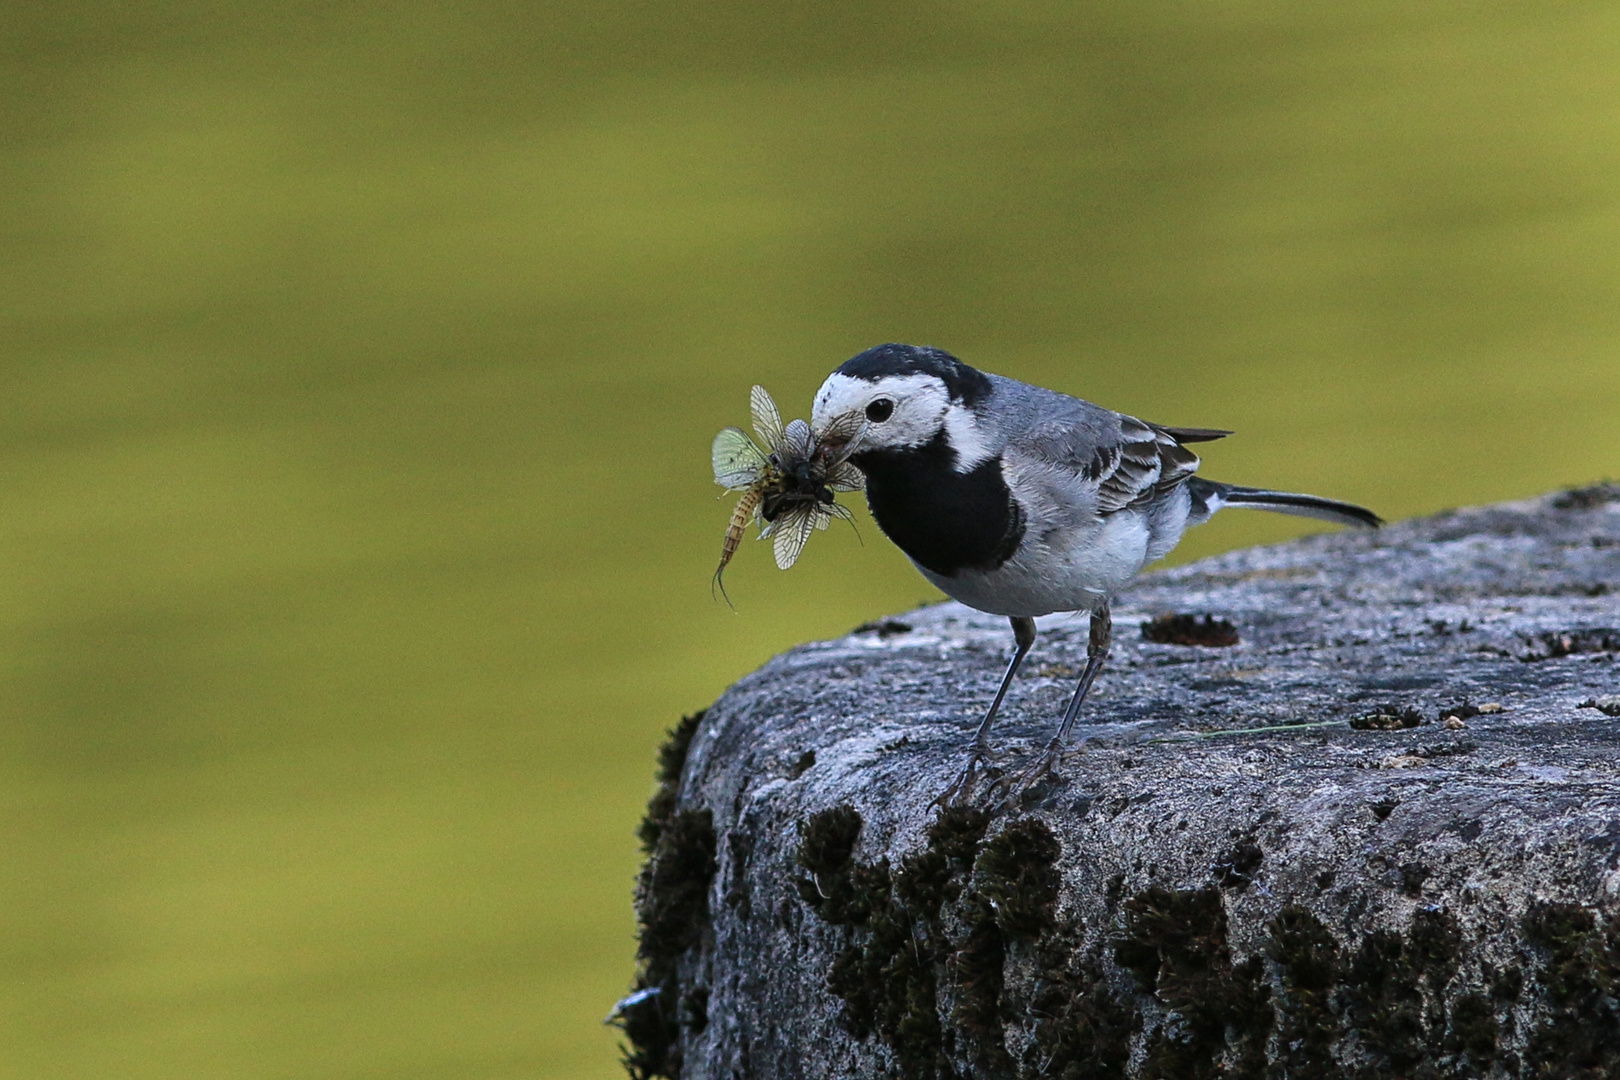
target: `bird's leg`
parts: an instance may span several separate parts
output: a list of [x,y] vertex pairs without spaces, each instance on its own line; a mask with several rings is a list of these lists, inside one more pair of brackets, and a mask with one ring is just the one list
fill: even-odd
[[1103,666],[1111,646],[1111,614],[1109,604],[1105,601],[1091,612],[1086,665],[1074,694],[1066,710],[1058,730],[1037,759],[1019,773],[1008,788],[1008,801],[1016,803],[1025,791],[1047,776],[1054,775],[1064,745],[1076,721],[1077,716],[1091,686]]
[[1060,747],[1065,742],[1075,723],[1077,716],[1091,686],[1101,669],[1110,651],[1112,634],[1111,611],[1107,601],[1091,612],[1087,656],[1087,664],[1075,693],[1067,709],[1059,730],[1048,747]]
[[960,798],[968,797],[981,766],[989,755],[988,733],[1017,671],[1036,640],[1037,631],[1034,619],[1025,617],[1011,617],[1010,622],[1015,636],[1015,650],[995,695],[973,738],[968,762],[962,771],[943,792],[932,801],[930,805],[948,805]]

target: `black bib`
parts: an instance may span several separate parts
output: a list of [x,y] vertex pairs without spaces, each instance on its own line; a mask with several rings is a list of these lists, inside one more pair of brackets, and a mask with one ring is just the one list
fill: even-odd
[[942,431],[922,447],[899,450],[880,450],[857,454],[851,459],[866,475],[866,493],[871,510],[883,532],[917,564],[941,576],[952,577],[964,569],[992,570],[1008,560],[1025,533],[1022,515],[1001,474],[1000,457],[991,458],[964,474],[953,469],[956,458]]

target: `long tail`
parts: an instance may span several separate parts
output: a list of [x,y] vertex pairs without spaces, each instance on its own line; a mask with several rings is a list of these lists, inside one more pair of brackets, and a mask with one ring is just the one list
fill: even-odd
[[1201,522],[1224,506],[1242,506],[1322,520],[1344,525],[1375,528],[1384,524],[1383,519],[1363,507],[1310,495],[1259,489],[1227,484],[1194,477],[1186,482],[1193,501],[1192,521]]

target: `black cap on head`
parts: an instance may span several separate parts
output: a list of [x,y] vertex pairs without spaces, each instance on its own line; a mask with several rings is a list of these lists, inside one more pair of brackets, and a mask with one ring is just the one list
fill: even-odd
[[952,400],[971,406],[991,392],[992,386],[987,376],[940,349],[894,343],[888,343],[869,349],[847,361],[837,369],[838,374],[874,382],[887,376],[923,373],[938,377],[946,386]]

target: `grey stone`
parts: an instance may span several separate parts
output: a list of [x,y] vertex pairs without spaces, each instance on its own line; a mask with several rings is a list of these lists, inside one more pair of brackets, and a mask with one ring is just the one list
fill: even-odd
[[[643,939],[644,995],[638,1071],[695,1078],[893,1076],[1615,1076],[1620,1068],[1620,720],[1598,706],[1620,692],[1620,488],[1604,485],[1535,500],[1450,512],[1368,533],[1344,532],[1233,553],[1145,576],[1115,603],[1115,650],[1082,714],[1083,743],[1064,755],[1060,782],[1021,805],[953,815],[942,824],[930,801],[961,767],[969,734],[995,687],[1011,644],[1006,622],[947,602],[785,653],[738,682],[693,726],[684,761],[675,747],[654,818],[639,905],[646,926],[668,923],[656,882],[692,867],[675,943]],[[993,733],[1002,767],[1016,767],[1048,739],[1084,659],[1086,618],[1050,617]],[[1238,644],[1211,648],[1146,641],[1140,628],[1162,614],[1213,616],[1236,629]]]

